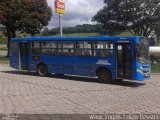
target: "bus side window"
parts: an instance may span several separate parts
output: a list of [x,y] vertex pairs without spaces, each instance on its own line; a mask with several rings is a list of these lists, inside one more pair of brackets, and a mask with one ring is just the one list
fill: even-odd
[[95,43],[94,44],[94,56],[100,56],[100,46],[97,42]]
[[76,42],[75,45],[75,52],[74,50],[75,55],[80,56],[84,55],[82,54],[83,46],[83,42]]
[[101,57],[111,57],[113,53],[113,44],[110,42],[98,42],[94,43],[94,56]]
[[50,42],[46,42],[46,44],[44,44],[45,46],[44,45],[45,49],[44,47],[45,53],[46,54],[56,54],[56,50],[57,46],[56,47],[56,42],[52,41],[48,41]]
[[72,42],[59,42],[58,46],[58,50],[59,54],[64,55],[73,55],[74,53],[74,43]]
[[64,46],[63,44],[63,49],[67,51],[65,52],[69,55],[73,55],[74,53],[74,43],[72,42],[65,42]]
[[53,41],[51,44],[52,52],[52,54],[57,54],[57,42]]
[[48,54],[46,55],[50,54],[48,55],[52,54],[56,54],[57,52],[57,43],[54,41],[48,41],[46,42],[32,42],[32,53],[35,54]]
[[92,56],[92,43],[90,42],[84,42],[84,48],[83,52],[84,56]]
[[41,43],[39,42],[32,42],[32,54],[41,54]]

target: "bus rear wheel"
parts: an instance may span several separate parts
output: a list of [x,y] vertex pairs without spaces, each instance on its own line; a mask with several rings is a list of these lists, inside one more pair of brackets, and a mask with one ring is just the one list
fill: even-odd
[[46,66],[47,65],[41,64],[39,65],[38,65],[37,69],[37,73],[38,75],[43,77],[47,76],[48,72],[48,70]]
[[97,75],[100,82],[104,83],[108,83],[112,82],[112,76],[109,70],[108,70],[104,68],[103,68],[99,70],[98,71]]

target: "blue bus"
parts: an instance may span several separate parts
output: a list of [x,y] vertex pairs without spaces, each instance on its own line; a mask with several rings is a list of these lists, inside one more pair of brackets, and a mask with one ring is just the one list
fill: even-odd
[[21,70],[33,71],[37,72],[41,76],[47,76],[48,73],[75,75],[84,76],[95,77],[97,76],[101,82],[105,83],[106,82],[123,79],[134,80],[142,81],[150,78],[150,68],[151,70],[149,55],[149,42],[147,38],[138,36],[126,37],[118,37],[102,36],[97,36],[93,37],[35,37],[15,38],[11,39],[10,50],[10,67]]

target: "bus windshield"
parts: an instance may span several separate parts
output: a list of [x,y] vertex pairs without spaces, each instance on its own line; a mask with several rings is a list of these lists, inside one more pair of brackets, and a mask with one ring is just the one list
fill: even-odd
[[141,41],[141,43],[136,45],[136,57],[138,62],[145,63],[150,63],[149,54],[149,44],[148,39],[144,38],[142,38]]

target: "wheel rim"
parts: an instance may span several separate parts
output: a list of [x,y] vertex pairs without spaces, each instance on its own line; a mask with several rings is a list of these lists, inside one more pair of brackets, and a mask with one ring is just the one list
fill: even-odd
[[40,70],[38,70],[40,75],[46,75],[47,73],[46,67],[44,66],[40,66],[39,69]]
[[101,78],[103,80],[108,80],[108,73],[107,75],[104,71],[103,73],[102,71],[100,79]]

